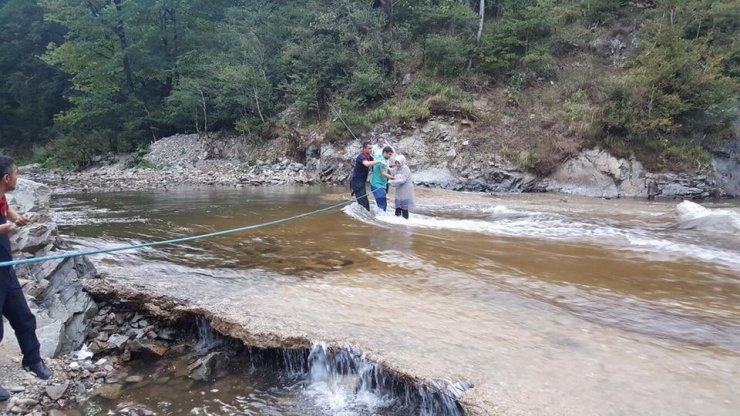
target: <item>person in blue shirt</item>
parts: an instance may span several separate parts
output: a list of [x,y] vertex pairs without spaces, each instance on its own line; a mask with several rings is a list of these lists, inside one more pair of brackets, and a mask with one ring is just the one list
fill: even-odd
[[[40,355],[40,344],[36,334],[36,320],[27,303],[13,267],[9,266],[0,267],[0,310],[14,331],[23,355],[22,366],[26,370],[45,380],[52,376],[52,370],[47,367]],[[26,216],[18,214],[7,202],[6,193],[15,190],[18,176],[18,169],[13,160],[6,157],[0,157],[0,262],[12,261],[12,252],[9,236],[15,232],[17,228],[29,225],[29,220]],[[8,400],[10,396],[8,391],[0,386],[0,401]],[[0,342],[3,338],[3,325],[0,320]]]
[[387,201],[388,179],[394,179],[394,177],[388,173],[388,167],[389,161],[393,153],[393,149],[390,146],[386,146],[382,151],[382,152],[378,159],[381,163],[373,167],[373,172],[370,184],[371,186],[371,190],[378,206],[381,210],[386,211],[387,205]]
[[367,195],[367,189],[366,184],[370,168],[381,163],[378,161],[374,160],[371,154],[372,150],[372,146],[371,142],[367,141],[363,143],[363,147],[361,153],[356,157],[354,166],[350,181],[351,194],[357,198],[357,202],[367,210],[370,211],[369,202]]

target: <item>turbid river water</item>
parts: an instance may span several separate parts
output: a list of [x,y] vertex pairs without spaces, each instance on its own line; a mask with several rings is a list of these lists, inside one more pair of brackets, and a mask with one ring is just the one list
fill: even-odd
[[[460,400],[469,413],[512,415],[735,415],[740,407],[740,208],[733,202],[700,206],[692,203],[586,199],[552,194],[486,195],[419,189],[419,207],[408,220],[381,213],[368,214],[356,205],[276,226],[185,245],[93,257],[93,261],[107,280],[160,294],[173,294],[242,325],[247,330],[282,337],[304,337],[316,342],[345,343],[388,368],[424,381],[470,386]],[[269,221],[335,204],[345,198],[344,189],[317,188],[183,189],[164,192],[62,195],[53,202],[62,232],[82,247],[104,247],[192,235]],[[396,415],[420,413],[391,397],[357,390],[355,381],[326,376],[267,373],[236,365],[231,375],[211,386],[182,381],[159,391],[129,389],[127,399],[145,402],[161,414],[272,414]]]

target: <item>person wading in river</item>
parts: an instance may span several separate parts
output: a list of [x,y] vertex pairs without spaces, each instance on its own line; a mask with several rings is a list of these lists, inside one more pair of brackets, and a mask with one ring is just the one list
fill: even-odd
[[[0,267],[0,309],[14,331],[23,355],[22,366],[26,370],[45,380],[52,376],[52,372],[40,357],[40,344],[36,335],[36,320],[29,308],[14,270],[12,266]],[[0,262],[12,261],[11,246],[9,237],[17,228],[28,224],[29,220],[26,216],[18,214],[15,210],[8,205],[5,193],[11,192],[16,188],[18,169],[13,160],[6,157],[0,157]],[[8,400],[10,396],[8,391],[0,386],[0,401]],[[3,338],[3,325],[0,321],[0,342]]]
[[409,210],[413,209],[415,204],[415,197],[414,186],[410,169],[407,165],[406,158],[402,155],[397,155],[395,159],[395,167],[392,172],[394,177],[388,184],[396,189],[395,196],[395,215],[408,219],[409,217]]
[[367,195],[367,189],[366,184],[370,168],[382,162],[376,161],[371,157],[372,145],[369,141],[363,142],[363,143],[362,152],[357,156],[350,182],[350,186],[352,193],[352,195],[356,197],[359,204],[369,211],[370,211],[369,201]]
[[386,146],[383,150],[380,156],[375,159],[382,163],[381,164],[374,166],[370,183],[372,192],[374,196],[379,209],[386,211],[387,207],[387,202],[388,180],[395,178],[388,173],[388,164],[393,152],[392,148],[390,146]]

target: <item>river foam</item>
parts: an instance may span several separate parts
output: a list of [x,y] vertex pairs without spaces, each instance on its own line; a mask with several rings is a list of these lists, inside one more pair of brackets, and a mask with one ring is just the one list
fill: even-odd
[[487,207],[453,205],[450,211],[443,211],[435,207],[432,215],[412,213],[409,219],[395,216],[392,212],[382,212],[373,207],[373,212],[368,212],[355,203],[342,210],[351,217],[364,222],[387,227],[402,227],[459,232],[472,232],[498,237],[547,240],[555,242],[585,243],[628,251],[637,255],[660,261],[678,261],[688,258],[740,271],[740,257],[736,251],[724,246],[707,246],[705,239],[700,245],[689,235],[678,236],[666,231],[672,228],[708,231],[718,227],[724,231],[733,230],[740,216],[732,210],[710,210],[689,202],[684,202],[677,207],[679,214],[678,222],[658,225],[644,224],[637,226],[631,223],[595,218],[577,219],[561,212],[515,209],[502,205]]
[[695,230],[714,233],[731,234],[740,233],[740,210],[734,209],[710,209],[689,201],[684,201],[676,206],[677,216],[677,229]]

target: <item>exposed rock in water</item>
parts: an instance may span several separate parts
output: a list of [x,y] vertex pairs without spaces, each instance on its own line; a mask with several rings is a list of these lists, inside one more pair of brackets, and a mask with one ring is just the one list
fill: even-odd
[[227,354],[223,352],[212,352],[207,355],[199,359],[188,367],[189,376],[194,380],[205,381],[209,380],[228,367],[229,358]]

